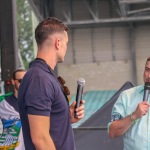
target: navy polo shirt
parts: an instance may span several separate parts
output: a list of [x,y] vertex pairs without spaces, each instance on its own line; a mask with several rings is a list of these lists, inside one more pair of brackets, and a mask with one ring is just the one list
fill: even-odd
[[46,116],[50,117],[50,131],[49,131],[54,143],[57,150],[75,150],[74,138],[72,129],[70,121],[70,113],[67,101],[62,90],[58,81],[53,72],[48,66],[47,64],[40,60],[34,60],[31,64],[30,68],[25,75],[21,83],[19,90],[18,100],[19,104],[19,110],[22,123],[22,127],[25,145],[26,150],[35,150],[35,148],[33,144],[31,139],[28,119],[27,114],[42,116]]

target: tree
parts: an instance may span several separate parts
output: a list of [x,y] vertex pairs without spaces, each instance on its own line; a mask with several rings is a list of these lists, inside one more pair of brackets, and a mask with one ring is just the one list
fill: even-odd
[[16,0],[17,6],[17,16],[18,32],[18,48],[21,54],[25,68],[27,69],[28,67],[29,62],[34,58],[33,47],[33,39],[32,28],[32,24],[31,9],[27,0]]

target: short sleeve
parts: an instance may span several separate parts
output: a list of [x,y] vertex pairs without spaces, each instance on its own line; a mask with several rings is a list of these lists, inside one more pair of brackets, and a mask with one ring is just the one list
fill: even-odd
[[114,121],[123,119],[125,116],[125,105],[124,101],[125,99],[125,95],[123,91],[118,98],[116,102],[113,107],[111,115],[111,119],[109,123],[108,122],[107,133],[109,133],[109,128],[111,123]]
[[37,115],[46,116],[50,116],[51,108],[54,98],[54,88],[51,82],[50,78],[43,76],[36,76],[31,80],[25,96],[25,106],[28,114]]
[[125,97],[126,97],[124,92],[122,92],[118,98],[116,102],[113,107],[111,115],[111,122],[114,121],[119,120],[124,118],[126,113],[125,112],[125,105],[126,107],[125,101]]

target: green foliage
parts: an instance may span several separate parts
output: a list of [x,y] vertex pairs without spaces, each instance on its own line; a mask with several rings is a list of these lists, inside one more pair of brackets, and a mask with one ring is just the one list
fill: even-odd
[[34,55],[33,50],[33,39],[32,28],[32,24],[31,9],[27,0],[16,0],[17,6],[17,16],[18,32],[18,47],[21,53],[21,54],[25,68],[27,69],[28,67],[29,62],[33,59]]

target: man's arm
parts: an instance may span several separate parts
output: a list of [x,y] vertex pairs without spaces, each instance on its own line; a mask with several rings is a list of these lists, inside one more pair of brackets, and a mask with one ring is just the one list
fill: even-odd
[[113,138],[119,136],[123,135],[130,127],[132,124],[132,119],[131,121],[130,116],[126,116],[128,117],[123,118],[125,119],[114,121],[110,124],[109,131],[109,137]]
[[50,118],[46,116],[29,115],[28,115],[30,130],[31,137],[32,141],[35,146],[36,150],[56,150],[55,146],[49,132],[50,128]]
[[110,125],[109,128],[109,137],[113,138],[119,136],[123,135],[130,127],[132,125],[133,121],[134,120],[135,120],[142,117],[144,115],[146,115],[150,106],[148,103],[149,102],[144,101],[140,103],[139,103],[136,109],[132,114],[132,119],[130,115],[120,120],[113,121]]

